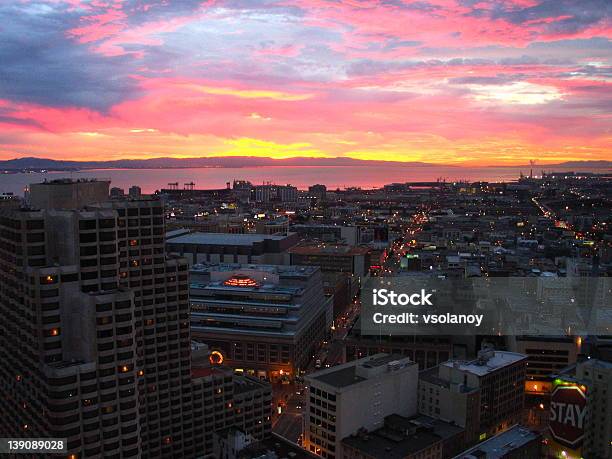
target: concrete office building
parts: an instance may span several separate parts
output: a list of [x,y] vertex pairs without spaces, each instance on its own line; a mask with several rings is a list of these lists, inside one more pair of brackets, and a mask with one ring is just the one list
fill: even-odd
[[365,356],[381,353],[391,353],[405,356],[416,362],[421,370],[433,367],[449,360],[453,353],[453,343],[450,336],[391,335],[363,335],[360,326],[360,318],[351,329],[344,340],[346,361],[358,359]]
[[260,264],[284,264],[285,252],[299,241],[298,236],[294,233],[279,235],[257,234],[235,234],[194,232],[175,236],[171,235],[167,240],[167,248],[169,252],[185,257],[191,265],[199,263],[227,263]]
[[319,266],[323,272],[338,272],[349,273],[361,277],[366,275],[369,271],[371,249],[367,247],[330,244],[307,244],[293,247],[289,249],[287,253],[286,264],[298,265]]
[[583,340],[568,336],[508,336],[510,350],[527,355],[527,371],[526,373],[529,387],[529,381],[535,381],[544,379],[554,373],[559,371],[567,366],[575,364],[580,350],[580,344]]
[[588,386],[587,405],[589,406],[584,451],[584,457],[600,457],[606,459],[612,459],[612,363],[607,361],[591,359],[577,365],[576,375],[577,379],[583,381]]
[[297,201],[298,191],[296,187],[289,185],[277,185],[268,183],[268,184],[254,186],[254,190],[256,202],[261,203],[294,203]]
[[296,187],[289,185],[282,185],[267,184],[263,185],[258,185],[254,186],[256,202],[267,203],[273,202],[284,203],[293,203],[297,201],[298,191]]
[[103,202],[107,200],[109,195],[109,181],[101,180],[88,180],[86,179],[74,181],[70,179],[59,179],[52,181],[47,181],[30,185],[28,198],[30,206],[34,209],[79,209],[89,204]]
[[396,414],[407,417],[415,415],[417,410],[416,390],[418,382],[418,365],[405,357],[386,354],[379,354],[316,372],[305,377],[306,384],[309,388],[305,417],[304,447],[310,451],[325,458],[343,458],[342,440],[350,435],[357,434],[360,429],[375,430],[383,426],[386,415]]
[[216,443],[214,433],[222,430],[233,429],[238,429],[254,440],[261,440],[271,437],[271,420],[272,398],[271,386],[257,379],[244,375],[235,375],[232,369],[225,366],[215,365],[211,363],[209,348],[198,343],[196,347],[192,345],[192,400],[193,418],[199,425],[200,431],[195,438],[195,442],[204,437],[205,443],[205,449],[195,451],[196,458],[202,455],[207,458],[218,459],[215,449]]
[[305,369],[319,344],[324,340],[332,324],[333,300],[324,296],[321,272],[318,267],[224,264],[197,264],[191,269],[191,327],[194,337],[208,344],[215,353],[216,357],[235,369],[274,381],[281,379],[292,379],[300,369]]
[[571,365],[575,365],[582,346],[582,338],[567,336],[507,336],[509,350],[527,355],[525,389],[525,403],[526,417],[524,422],[533,428],[545,428],[548,420],[548,410],[553,384],[554,374]]
[[[192,379],[188,289],[188,265],[184,259],[165,256],[163,207],[159,200],[144,197],[138,200],[108,200],[108,182],[62,180],[31,186],[31,203],[38,203],[39,208],[5,210],[0,215],[0,336],[0,437],[44,437],[67,438],[68,453],[81,457],[187,457],[212,451],[212,426],[233,423],[234,417],[202,409],[209,401],[209,382]],[[269,423],[269,412],[259,420]]]
[[360,228],[357,226],[347,226],[323,224],[299,224],[295,225],[292,225],[291,229],[303,237],[310,239],[317,239],[323,242],[334,243],[343,243],[352,246],[359,244],[360,240]]
[[516,353],[487,349],[479,351],[477,359],[470,361],[448,361],[420,374],[419,383],[419,412],[429,416],[454,422],[466,430],[466,442],[482,440],[520,422],[524,403],[524,391],[526,367],[526,355]]

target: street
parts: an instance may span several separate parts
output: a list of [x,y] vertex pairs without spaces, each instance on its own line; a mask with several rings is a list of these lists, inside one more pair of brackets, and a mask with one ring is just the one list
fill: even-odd
[[[274,432],[293,442],[300,444],[303,432],[303,419],[306,402],[303,385],[293,382],[289,384],[273,384],[273,412],[272,423]],[[350,330],[359,311],[360,303],[356,298],[337,319],[332,330],[330,341],[325,341],[317,353],[317,357],[321,360],[323,368],[344,363],[345,359],[343,341]],[[315,367],[315,358],[306,369],[307,374],[317,371]]]

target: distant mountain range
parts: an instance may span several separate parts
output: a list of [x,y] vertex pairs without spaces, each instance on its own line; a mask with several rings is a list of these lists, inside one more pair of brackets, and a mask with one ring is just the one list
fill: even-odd
[[[265,157],[250,157],[228,156],[226,157],[196,158],[180,158],[164,157],[148,159],[131,159],[107,161],[68,161],[34,157],[17,158],[0,162],[0,170],[10,171],[33,170],[62,170],[107,169],[153,169],[176,168],[197,168],[201,167],[222,168],[257,167],[276,166],[370,166],[374,165],[397,166],[427,166],[431,167],[440,166],[439,164],[420,162],[406,162],[371,160],[362,160],[343,157],[325,158],[298,157],[283,159],[276,159]],[[510,166],[507,167],[533,168],[538,170],[544,168],[548,170],[555,167],[587,168],[591,169],[612,168],[612,161],[572,161],[555,164]]]
[[[591,160],[581,161],[569,161],[553,164],[541,164],[508,166],[506,167],[520,168],[533,168],[534,170],[538,170],[542,169],[549,170],[554,167],[573,168],[584,168],[597,169],[601,168],[605,169],[608,168],[612,168],[612,161],[602,160]],[[494,167],[505,167],[507,166],[491,166]]]
[[26,170],[30,169],[65,170],[97,169],[112,168],[146,169],[155,168],[196,168],[200,167],[223,168],[257,167],[274,166],[349,166],[362,165],[366,166],[375,165],[402,165],[427,166],[432,164],[420,162],[412,162],[408,163],[371,160],[362,160],[343,157],[327,158],[298,157],[283,159],[277,159],[266,157],[227,156],[227,157],[193,158],[181,158],[163,157],[147,159],[131,159],[107,161],[75,161],[55,160],[46,158],[28,157],[0,161],[0,170]]

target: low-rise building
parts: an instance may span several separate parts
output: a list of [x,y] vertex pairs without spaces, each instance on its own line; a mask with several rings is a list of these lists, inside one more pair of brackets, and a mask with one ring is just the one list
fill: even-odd
[[364,429],[355,434],[343,439],[343,445],[344,459],[370,459],[387,458],[410,459],[442,459],[450,457],[460,451],[463,444],[463,438],[464,430],[456,425],[425,416],[417,416],[408,418],[396,414],[385,417],[384,426],[370,433]]
[[323,272],[337,272],[350,273],[357,276],[365,276],[369,271],[371,250],[369,247],[329,244],[308,244],[293,247],[288,250],[288,259],[287,264],[297,265],[320,266]]
[[515,425],[509,429],[457,455],[454,459],[538,459],[542,458],[542,445],[541,434],[529,430],[519,425]]
[[411,360],[402,356],[383,354],[379,354],[316,372],[307,376],[305,380],[309,390],[306,407],[305,422],[304,447],[315,454],[329,459],[343,458],[342,440],[360,431],[360,429],[375,430],[382,427],[386,416],[393,414],[409,417],[415,415],[417,410],[416,390],[418,382],[418,366]]
[[194,232],[169,238],[166,242],[168,252],[179,254],[187,259],[190,264],[205,263],[242,263],[265,264],[283,264],[286,251],[298,242],[298,234],[292,233],[279,235],[257,234],[236,234]]

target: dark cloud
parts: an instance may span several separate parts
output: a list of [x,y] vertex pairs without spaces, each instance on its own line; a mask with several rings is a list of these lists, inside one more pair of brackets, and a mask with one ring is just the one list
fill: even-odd
[[[548,19],[561,18],[552,22],[543,24],[544,29],[547,33],[556,34],[564,34],[577,33],[601,22],[610,20],[612,16],[612,2],[608,0],[544,0],[536,5],[529,7],[517,9],[507,9],[503,3],[495,3],[490,15],[494,19],[504,19],[515,24],[523,24],[527,22]],[[476,10],[475,13],[479,15],[490,14],[484,10]]]
[[133,25],[139,25],[143,23],[170,19],[174,17],[178,17],[190,15],[202,7],[202,0],[182,0],[178,1],[156,0],[130,0],[121,4],[121,10],[126,13],[128,24]]
[[493,60],[489,59],[469,58],[455,58],[447,60],[442,60],[436,59],[416,61],[388,61],[362,60],[352,63],[348,68],[346,73],[350,76],[363,76],[381,73],[407,70],[413,68],[421,68],[453,66],[465,66],[492,65],[497,63]]
[[138,91],[135,82],[129,75],[133,68],[134,59],[130,56],[107,57],[91,52],[87,45],[80,44],[66,36],[66,31],[78,24],[79,18],[76,12],[59,11],[51,9],[48,5],[32,3],[25,10],[6,4],[0,6],[0,57],[0,98],[57,107],[74,106],[104,111]]
[[524,79],[525,75],[523,74],[517,74],[513,75],[484,76],[476,76],[458,77],[449,79],[449,82],[453,84],[466,84],[489,85],[500,85],[512,83]]
[[612,79],[612,66],[606,65],[599,66],[591,65],[584,65],[573,68],[570,72],[565,72],[557,73],[555,77],[564,79],[571,78],[582,77],[591,79],[595,78],[606,79]]
[[[26,127],[34,127],[40,129],[44,129],[40,124],[33,120],[17,118],[12,116],[8,116],[0,114],[0,123],[9,124]],[[0,144],[9,143],[5,141],[0,141]]]
[[388,40],[382,45],[382,49],[388,50],[397,49],[408,47],[417,47],[422,45],[423,43],[422,41],[410,40],[400,40],[392,38]]

